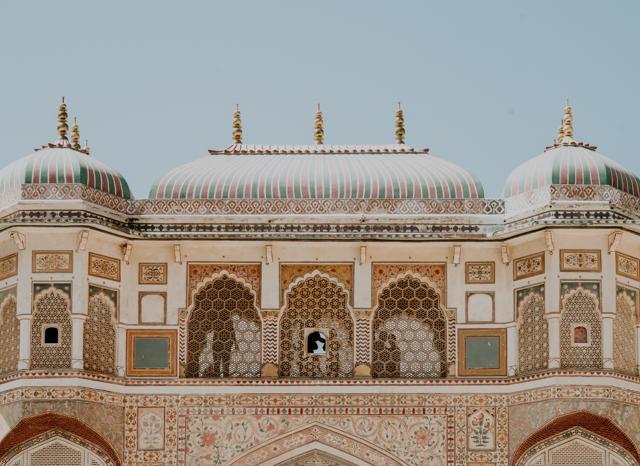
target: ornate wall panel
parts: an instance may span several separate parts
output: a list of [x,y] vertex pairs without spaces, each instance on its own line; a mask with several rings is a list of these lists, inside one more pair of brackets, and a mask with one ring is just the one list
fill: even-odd
[[196,290],[213,277],[223,272],[226,272],[245,280],[255,294],[257,307],[260,307],[261,291],[261,263],[211,263],[189,262],[187,266],[187,305],[191,305],[193,301],[193,294]]
[[115,373],[116,355],[116,331],[118,311],[118,291],[94,286],[89,286],[88,316],[84,323],[83,355],[84,359],[84,369],[95,372],[111,374]]
[[261,346],[261,323],[259,314],[255,306],[255,296],[248,287],[227,275],[222,275],[200,288],[194,296],[194,303],[188,321],[187,363],[186,377],[258,377],[260,373],[262,351]]
[[18,271],[18,254],[11,254],[0,259],[0,281],[11,277],[17,275]]
[[518,325],[519,373],[526,373],[546,369],[548,365],[549,348],[548,339],[548,324],[545,315],[545,302],[544,285],[536,285],[534,286],[520,289],[515,292],[516,316]]
[[636,330],[638,310],[638,302],[639,298],[637,290],[622,286],[618,286],[616,300],[616,316],[614,322],[613,347],[613,360],[615,369],[628,374],[637,375],[638,371],[637,362],[637,330]]
[[297,279],[315,271],[321,272],[335,278],[346,287],[351,298],[353,295],[353,263],[333,263],[329,264],[315,263],[310,264],[292,263],[280,263],[280,306],[284,305],[284,295],[290,284]]
[[[284,377],[316,377],[323,378],[352,376],[354,364],[354,323],[348,305],[348,291],[330,278],[315,272],[315,274],[296,283],[286,295],[286,306],[280,321],[279,374]],[[307,352],[306,342],[307,336],[304,332],[308,329],[326,329],[326,353],[322,355],[312,355]]]
[[[31,326],[31,369],[56,368],[67,368],[71,367],[72,326],[71,321],[71,285],[64,283],[42,283],[33,285],[33,302]],[[46,345],[43,340],[43,328],[55,325],[59,333],[59,342],[55,345]]]
[[561,288],[560,354],[561,358],[561,368],[602,368],[601,320],[600,307],[600,286],[598,282],[562,282]]
[[470,284],[495,284],[495,262],[491,261],[492,262],[465,262],[465,283]]
[[513,279],[518,280],[542,274],[545,272],[545,258],[544,251],[523,257],[514,259],[513,264]]
[[640,282],[640,259],[618,252],[616,252],[616,274],[627,277]]
[[165,425],[165,411],[164,407],[138,407],[138,419],[137,446],[138,450],[164,450]]
[[564,272],[601,272],[601,250],[595,250],[561,249],[560,252],[560,270]]
[[162,285],[167,284],[168,270],[168,263],[139,263],[138,284],[157,285]]
[[16,316],[17,310],[17,292],[16,287],[12,287],[0,291],[0,341],[2,345],[2,351],[0,351],[0,372],[9,372],[17,370],[17,366],[19,357],[20,337],[20,323]]
[[388,263],[374,262],[372,265],[372,301],[373,305],[377,304],[378,293],[389,283],[400,276],[409,273],[413,275],[426,278],[436,289],[440,296],[441,305],[446,306],[447,294],[446,263],[414,262]]
[[73,251],[32,251],[32,269],[33,273],[71,273],[73,270]]
[[116,281],[120,281],[120,260],[118,259],[89,252],[88,271],[89,275]]
[[437,291],[415,277],[407,276],[388,285],[379,295],[378,306],[374,314],[372,336],[372,373],[373,377],[398,378],[447,377],[447,317],[440,304],[440,297]]

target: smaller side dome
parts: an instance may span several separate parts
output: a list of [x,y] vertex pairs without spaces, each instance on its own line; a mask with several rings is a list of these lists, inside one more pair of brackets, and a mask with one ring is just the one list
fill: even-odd
[[21,184],[81,184],[127,200],[132,198],[129,186],[124,177],[116,170],[82,152],[66,147],[47,147],[11,163],[0,171],[0,196],[14,190],[19,190]]
[[547,148],[543,153],[527,161],[518,167],[508,176],[504,190],[504,196],[508,198],[522,194],[532,192],[550,185],[597,185],[608,186],[640,198],[640,178],[621,165],[597,152],[596,147],[585,143],[577,142],[573,139],[573,118],[572,109],[568,104],[564,110],[563,119],[555,143]]

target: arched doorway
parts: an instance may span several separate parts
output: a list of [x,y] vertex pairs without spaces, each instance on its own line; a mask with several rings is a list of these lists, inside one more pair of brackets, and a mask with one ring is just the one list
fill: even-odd
[[5,464],[11,466],[50,466],[54,465],[77,466],[120,466],[121,462],[111,445],[98,433],[77,419],[52,413],[47,413],[22,419],[0,442],[0,464]]
[[515,452],[511,460],[511,466],[637,466],[640,462],[640,457],[634,445],[624,432],[609,419],[589,412],[582,411],[559,417],[530,436]]

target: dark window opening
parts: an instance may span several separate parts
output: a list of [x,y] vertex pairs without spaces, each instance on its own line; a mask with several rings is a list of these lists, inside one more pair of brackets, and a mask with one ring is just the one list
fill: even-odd
[[49,327],[45,329],[44,334],[44,343],[47,344],[58,344],[59,342],[59,332],[58,328],[54,327]]
[[326,337],[321,331],[315,331],[310,333],[307,337],[307,354],[326,354]]

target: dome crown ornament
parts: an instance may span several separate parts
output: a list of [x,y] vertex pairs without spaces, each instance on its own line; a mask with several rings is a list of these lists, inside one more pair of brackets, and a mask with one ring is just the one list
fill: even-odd
[[323,115],[320,109],[320,104],[317,104],[317,110],[315,116],[315,128],[314,139],[316,144],[320,145],[324,144],[324,128]]
[[395,135],[397,144],[405,144],[405,137],[404,116],[403,111],[401,107],[401,103],[398,101],[398,109],[396,112],[396,128]]
[[236,104],[236,110],[233,114],[233,124],[232,122],[233,129],[232,136],[234,144],[242,144],[242,135],[243,131],[242,130],[241,115],[238,104]]
[[568,101],[568,99],[564,108],[560,127],[558,129],[554,144],[546,147],[544,151],[563,146],[571,146],[582,147],[594,151],[598,148],[597,147],[587,143],[579,142],[574,139],[573,115],[572,108]]
[[71,147],[76,150],[81,150],[80,139],[79,127],[77,123],[77,119],[78,118],[74,117],[74,124],[71,129]]
[[68,146],[69,142],[67,136],[68,129],[69,129],[67,121],[68,116],[67,111],[67,106],[64,97],[62,97],[62,101],[59,107],[57,131],[58,131],[58,139],[57,144],[63,146]]

